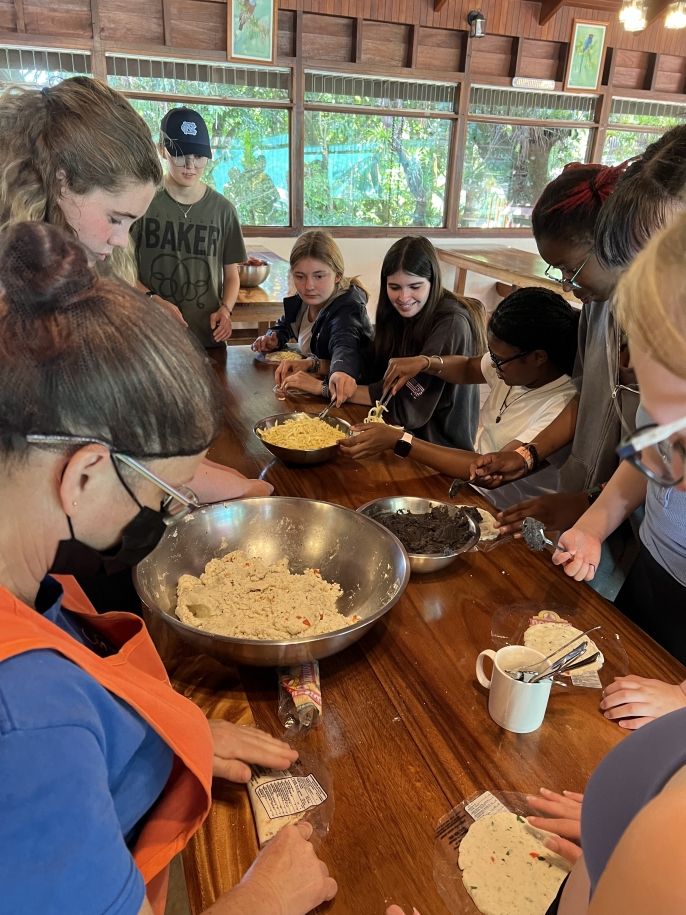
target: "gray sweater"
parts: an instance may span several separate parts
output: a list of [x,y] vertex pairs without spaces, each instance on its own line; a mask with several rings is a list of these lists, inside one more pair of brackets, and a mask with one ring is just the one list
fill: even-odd
[[[405,386],[389,402],[389,413],[384,416],[388,423],[400,425],[421,439],[438,444],[472,450],[479,417],[479,385],[454,385],[443,382],[439,377],[420,373],[416,380],[424,386],[425,392],[414,400]],[[469,313],[458,304],[451,314],[440,317],[418,354],[430,355],[477,355],[476,344]],[[381,399],[384,384],[380,381],[368,385],[372,402]]]

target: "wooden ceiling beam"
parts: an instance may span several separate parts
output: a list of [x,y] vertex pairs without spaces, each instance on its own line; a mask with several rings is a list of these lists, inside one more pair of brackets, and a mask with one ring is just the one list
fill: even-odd
[[434,12],[436,13],[440,12],[442,8],[446,5],[447,1],[448,0],[434,0]]
[[565,4],[565,0],[543,0],[540,10],[539,19],[539,25],[542,26],[548,22]]

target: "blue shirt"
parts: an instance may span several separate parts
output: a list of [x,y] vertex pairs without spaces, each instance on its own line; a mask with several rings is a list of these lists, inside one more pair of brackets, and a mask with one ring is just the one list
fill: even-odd
[[[173,752],[139,715],[71,661],[50,650],[34,650],[0,662],[0,912],[66,915],[137,914],[145,900],[145,884],[129,850],[136,837],[140,823],[162,792],[172,770]],[[107,645],[92,643],[76,617],[61,607],[62,590],[52,579],[46,579],[37,598],[37,611],[102,656],[112,652]]]

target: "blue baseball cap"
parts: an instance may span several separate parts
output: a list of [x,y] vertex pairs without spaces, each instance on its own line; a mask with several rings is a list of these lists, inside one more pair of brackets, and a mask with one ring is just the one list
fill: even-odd
[[208,129],[204,120],[199,113],[191,109],[183,107],[172,109],[167,112],[161,122],[161,131],[163,144],[172,156],[194,155],[212,158]]

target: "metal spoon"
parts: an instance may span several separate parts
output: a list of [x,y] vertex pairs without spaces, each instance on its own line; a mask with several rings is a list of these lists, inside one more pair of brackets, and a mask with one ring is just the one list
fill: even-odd
[[582,655],[586,650],[588,646],[588,641],[584,641],[577,646],[561,658],[556,661],[541,673],[535,675],[532,679],[527,682],[532,683],[536,683],[544,679],[549,678],[556,674],[570,663],[574,661]]
[[[539,662],[536,662],[538,667],[544,664],[557,655],[562,651],[572,645],[580,639],[601,628],[601,625],[596,625],[581,633],[574,636],[561,646],[557,647]],[[524,674],[531,673],[539,673],[531,668],[519,668],[509,672],[511,676],[515,675],[515,679],[524,679]]]
[[541,551],[547,547],[553,552],[562,549],[545,535],[543,523],[532,517],[526,517],[522,523],[522,530],[523,538],[530,549],[534,551]]

